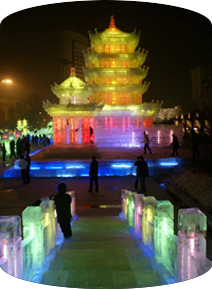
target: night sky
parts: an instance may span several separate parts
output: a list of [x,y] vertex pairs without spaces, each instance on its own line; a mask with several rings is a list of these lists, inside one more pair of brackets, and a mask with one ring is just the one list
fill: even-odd
[[115,17],[116,27],[125,32],[132,32],[135,28],[141,32],[139,46],[149,51],[145,64],[151,68],[145,80],[151,82],[149,89],[143,96],[144,101],[159,100],[165,101],[163,107],[172,107],[176,105],[183,105],[187,108],[191,100],[191,79],[190,70],[200,65],[212,65],[212,29],[210,20],[199,14],[180,8],[159,4],[119,1],[101,1],[79,2],[62,3],[42,6],[21,11],[6,17],[2,22],[0,26],[0,80],[10,76],[14,81],[14,85],[10,92],[20,98],[35,92],[39,93],[42,99],[58,102],[56,98],[50,90],[50,86],[55,82],[60,83],[59,54],[57,36],[59,31],[72,30],[87,36],[89,29],[93,34],[96,27],[99,33],[108,28],[111,15]]

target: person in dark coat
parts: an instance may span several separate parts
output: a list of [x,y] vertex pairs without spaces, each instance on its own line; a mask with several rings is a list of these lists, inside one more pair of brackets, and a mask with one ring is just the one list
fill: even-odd
[[16,143],[16,147],[17,155],[20,159],[23,154],[23,142],[19,137]]
[[15,148],[15,142],[16,141],[12,140],[10,142],[10,157],[11,159],[13,155],[16,159]]
[[5,161],[6,161],[6,150],[4,142],[2,145],[2,160]]
[[193,158],[200,157],[199,144],[199,136],[192,127],[191,134],[192,147],[193,153]]
[[176,153],[177,157],[178,155],[179,144],[177,136],[175,134],[171,135],[173,136],[173,140],[171,144],[172,146],[173,144],[173,151],[172,155],[173,157]]
[[64,236],[64,238],[69,239],[72,235],[71,223],[70,223],[72,219],[71,210],[71,205],[72,199],[70,195],[65,193],[67,192],[67,187],[65,183],[60,183],[58,187],[58,195],[57,195],[53,198],[56,208],[57,216],[57,220],[60,226],[62,232]]
[[92,161],[90,165],[89,175],[90,177],[89,190],[88,192],[92,193],[93,189],[93,182],[95,182],[95,191],[98,192],[98,165],[98,161],[97,161],[95,156],[93,156],[92,159]]
[[30,172],[31,158],[29,154],[27,153],[25,157],[25,159],[28,163],[28,165],[26,169],[26,182],[29,183],[30,183]]
[[149,146],[149,138],[145,131],[143,132],[144,138],[144,142],[143,140],[144,144],[144,154],[146,154],[146,149],[148,149],[149,153],[152,154],[152,152]]
[[139,156],[138,158],[137,156],[137,161],[135,162],[135,166],[137,166],[136,170],[136,174],[135,187],[137,190],[138,186],[138,182],[140,178],[141,190],[138,192],[140,193],[144,193],[146,192],[146,188],[145,183],[146,177],[150,176],[149,175],[148,169],[148,165],[146,161],[144,160],[143,156]]
[[26,176],[26,172],[28,164],[28,163],[24,158],[24,156],[21,156],[20,160],[18,164],[19,168],[20,166],[21,171],[21,175],[23,183],[24,186],[27,182]]

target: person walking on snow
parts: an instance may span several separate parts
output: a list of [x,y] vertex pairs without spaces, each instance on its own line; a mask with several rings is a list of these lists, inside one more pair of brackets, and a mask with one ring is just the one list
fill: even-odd
[[146,149],[148,149],[150,154],[152,154],[152,152],[150,148],[149,147],[149,138],[145,131],[143,132],[144,138],[144,142],[143,140],[144,144],[144,154],[146,154]]

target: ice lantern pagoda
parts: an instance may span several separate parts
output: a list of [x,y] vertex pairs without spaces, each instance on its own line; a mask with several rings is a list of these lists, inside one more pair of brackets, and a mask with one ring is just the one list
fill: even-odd
[[98,145],[107,144],[111,146],[115,145],[130,146],[136,145],[141,143],[141,136],[144,129],[150,129],[153,123],[152,118],[160,109],[162,103],[157,102],[147,103],[142,103],[142,95],[147,91],[150,84],[144,81],[147,75],[149,68],[143,65],[146,59],[148,52],[139,48],[136,50],[139,42],[140,34],[135,30],[131,33],[127,33],[123,32],[116,27],[113,15],[110,21],[109,28],[100,33],[95,30],[95,34],[89,33],[91,46],[84,55],[85,59],[85,67],[84,71],[86,82],[93,92],[90,97],[90,102],[105,103],[104,108],[95,120],[95,138]]
[[53,140],[54,144],[66,144],[85,143],[89,143],[94,141],[94,116],[98,114],[102,109],[104,105],[102,104],[97,105],[89,102],[89,98],[91,91],[88,87],[83,81],[76,77],[74,68],[72,67],[70,77],[63,82],[59,85],[55,83],[51,88],[52,92],[59,98],[59,104],[53,104],[48,101],[43,103],[43,107],[49,115],[53,117]]

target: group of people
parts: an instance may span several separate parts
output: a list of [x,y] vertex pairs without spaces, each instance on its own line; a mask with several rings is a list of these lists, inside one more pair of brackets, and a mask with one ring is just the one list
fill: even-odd
[[[15,141],[14,139],[11,140],[9,144],[9,147],[10,151],[8,155],[9,155],[11,160],[12,158],[19,159],[20,159],[22,155],[26,154],[24,153],[30,154],[31,142],[33,146],[37,146],[38,144],[39,143],[44,145],[45,146],[46,146],[50,144],[50,139],[44,134],[43,136],[39,135],[40,136],[34,135],[32,136],[30,140],[30,136],[29,134],[22,137],[23,138],[18,138],[16,142]],[[7,150],[5,144],[6,143],[0,143],[0,152],[2,157],[2,161],[6,161]]]
[[[174,133],[172,136],[173,139],[171,145],[173,146],[173,150],[172,155],[173,156],[177,155],[178,157],[178,151],[180,147],[179,146],[179,142],[177,137]],[[146,132],[145,131],[143,132],[144,138],[144,154],[146,154],[147,149],[151,155],[152,153],[152,152],[149,146],[149,138]]]

